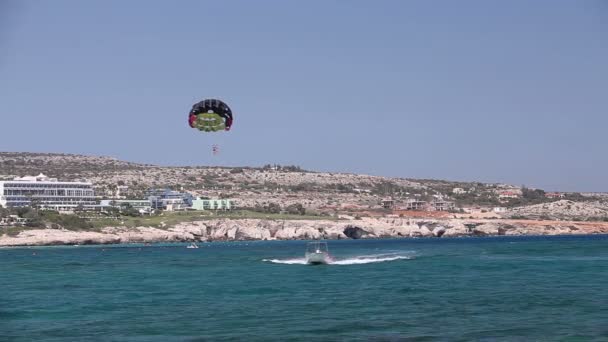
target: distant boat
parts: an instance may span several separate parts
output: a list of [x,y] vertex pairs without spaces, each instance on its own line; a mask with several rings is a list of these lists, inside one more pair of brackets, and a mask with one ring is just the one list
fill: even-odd
[[332,259],[329,253],[327,243],[318,241],[308,243],[305,255],[306,263],[309,264],[327,264],[331,263]]
[[199,246],[195,243],[194,242],[192,243],[185,248],[199,248]]

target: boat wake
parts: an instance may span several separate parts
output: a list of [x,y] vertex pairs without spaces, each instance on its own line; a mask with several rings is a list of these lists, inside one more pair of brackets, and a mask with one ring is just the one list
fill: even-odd
[[[327,265],[356,265],[365,264],[386,262],[400,260],[404,260],[415,259],[413,254],[395,254],[386,254],[364,255],[341,259],[334,259]],[[304,258],[293,258],[291,259],[263,259],[264,262],[269,262],[279,264],[287,264],[291,265],[295,264],[299,265],[303,265],[307,264],[306,259]]]
[[362,256],[333,261],[332,264],[339,265],[349,265],[364,264],[386,262],[400,260],[406,260],[413,259],[413,255],[389,255],[383,254],[385,255],[378,255]]
[[268,262],[279,264],[303,264],[301,265],[306,264],[306,259],[304,258],[297,258],[293,259],[263,259],[263,261]]

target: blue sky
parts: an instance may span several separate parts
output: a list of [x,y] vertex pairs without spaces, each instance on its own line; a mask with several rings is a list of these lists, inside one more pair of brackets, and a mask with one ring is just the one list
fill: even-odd
[[[403,177],[504,182],[564,191],[608,191],[608,2],[600,0],[576,1],[549,0],[529,1],[339,1],[331,0],[291,1],[69,1],[2,1],[0,12],[0,151],[58,152],[113,156],[124,160],[170,165],[262,165],[267,163],[296,164],[308,169],[350,172]],[[204,134],[187,127],[187,114],[193,102],[212,97],[221,98],[231,105],[236,119],[231,133]],[[211,155],[212,144],[220,144],[220,156]]]

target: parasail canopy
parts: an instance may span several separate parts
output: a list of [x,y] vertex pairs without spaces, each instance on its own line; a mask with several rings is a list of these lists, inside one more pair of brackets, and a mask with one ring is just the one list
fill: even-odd
[[205,132],[229,131],[232,125],[233,119],[232,112],[228,105],[222,101],[217,99],[206,99],[193,105],[189,115],[189,126]]

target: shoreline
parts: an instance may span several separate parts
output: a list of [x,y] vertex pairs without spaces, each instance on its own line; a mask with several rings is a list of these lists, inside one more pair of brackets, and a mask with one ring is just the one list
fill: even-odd
[[11,236],[6,234],[0,235],[0,247],[54,246],[127,244],[132,243],[163,243],[230,241],[285,240],[307,240],[324,239],[328,240],[351,239],[418,238],[430,237],[437,238],[509,236],[564,236],[608,234],[608,222],[553,221],[498,219],[417,219],[381,217],[339,221],[321,220],[276,220],[254,219],[217,219],[179,223],[170,228],[138,227],[113,227],[103,228],[96,231],[78,231],[63,229],[27,229]]
[[[608,238],[608,233],[592,233],[590,234],[569,234],[547,235],[487,235],[483,236],[471,235],[454,236],[442,238],[430,237],[383,237],[358,239],[360,240],[374,241],[391,240],[398,240],[411,241],[428,239],[429,240],[447,240],[472,239],[497,239],[540,238],[566,238],[571,237],[576,238],[599,237],[604,237]],[[156,241],[158,242],[132,242],[110,243],[99,244],[95,243],[91,244],[60,244],[38,245],[0,245],[0,249],[47,248],[88,247],[131,248],[154,247],[179,247],[186,246],[193,241]],[[198,243],[250,243],[263,242],[312,241],[309,239],[284,239],[282,240],[223,240],[201,241],[194,241]],[[323,241],[348,241],[357,239],[329,239]],[[200,246],[199,244],[199,248],[206,248]]]

